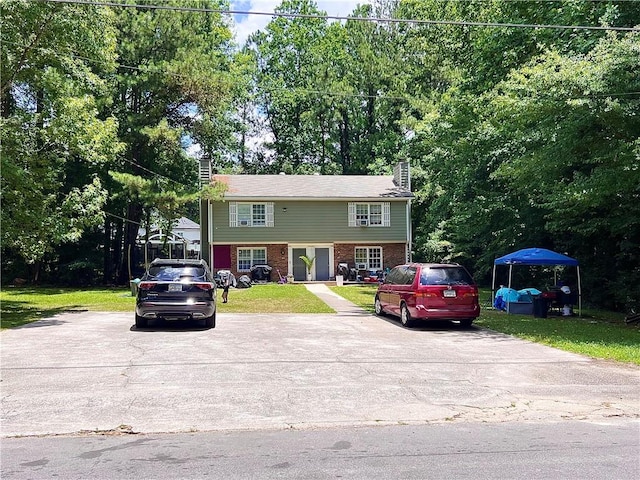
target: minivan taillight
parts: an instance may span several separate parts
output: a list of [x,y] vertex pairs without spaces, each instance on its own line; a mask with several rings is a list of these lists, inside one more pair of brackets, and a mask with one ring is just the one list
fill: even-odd
[[438,296],[437,294],[432,292],[426,291],[420,291],[422,292],[417,292],[416,297],[419,298],[433,298]]

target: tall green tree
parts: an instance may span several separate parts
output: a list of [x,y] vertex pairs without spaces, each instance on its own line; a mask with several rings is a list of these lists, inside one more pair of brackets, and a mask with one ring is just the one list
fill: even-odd
[[[265,31],[254,35],[250,42],[258,66],[257,83],[259,108],[266,116],[272,138],[273,160],[268,168],[301,173],[319,172],[324,173],[364,174],[370,172],[388,171],[395,162],[404,140],[404,132],[400,121],[406,105],[407,90],[403,75],[395,68],[403,62],[403,54],[394,38],[396,26],[359,20],[348,20],[345,25],[313,17],[325,15],[312,0],[286,0],[277,8],[280,13],[308,15],[312,17],[279,17],[270,22]],[[390,13],[395,2],[381,2],[374,8],[365,5],[353,11],[353,17],[367,18]]]
[[[276,18],[269,23],[263,32],[259,32],[250,39],[250,48],[254,49],[258,72],[257,80],[262,110],[266,116],[272,141],[269,147],[276,153],[273,166],[277,170],[292,172],[304,171],[305,164],[317,164],[316,146],[318,142],[316,132],[316,117],[311,113],[318,99],[316,79],[317,66],[321,63],[316,47],[327,32],[327,21],[319,18],[281,17]],[[299,14],[316,16],[324,14],[312,0],[284,0],[275,10],[279,13]]]
[[[494,257],[513,249],[535,245],[557,249],[578,257],[586,268],[610,273],[617,284],[636,284],[637,232],[634,203],[637,197],[637,115],[637,35],[618,37],[605,32],[576,29],[519,29],[496,27],[413,27],[407,31],[408,42],[421,43],[438,64],[455,66],[454,58],[430,39],[438,29],[459,28],[460,36],[445,36],[450,41],[458,37],[455,68],[436,68],[440,87],[431,91],[430,100],[423,98],[410,118],[415,133],[410,150],[414,166],[417,199],[414,205],[417,258],[454,259],[470,264],[481,277],[490,271]],[[422,7],[420,18],[439,19],[444,7],[452,20],[492,21],[531,24],[632,26],[639,13],[637,4],[622,2],[494,2],[478,5],[479,9],[465,18],[456,14],[457,2],[402,2],[402,6]],[[639,297],[628,288],[596,288],[587,281],[591,301],[623,305],[626,297]],[[628,218],[615,210],[621,204],[634,213]],[[625,178],[613,188],[613,177]]]
[[117,122],[113,117],[99,115],[107,91],[104,76],[113,69],[115,56],[115,33],[112,13],[106,8],[21,1],[1,3],[0,27],[2,44],[1,57],[1,100],[0,131],[2,138],[2,232],[3,266],[21,261],[33,266],[32,277],[38,281],[41,261],[55,260],[56,248],[63,243],[77,242],[84,232],[102,223],[106,193],[99,177],[99,171],[115,159],[122,147],[116,136]]
[[640,301],[638,261],[640,257],[640,111],[637,93],[640,89],[640,34],[617,35],[611,34],[600,40],[588,54],[567,56],[551,51],[515,72],[503,83],[490,101],[494,104],[492,123],[503,126],[507,117],[512,128],[501,130],[502,139],[518,145],[520,154],[501,164],[494,174],[513,194],[538,207],[538,219],[558,248],[570,251],[581,258],[600,277],[586,280],[593,300],[614,303],[619,306]]
[[[194,193],[198,190],[197,161],[186,154],[184,142],[188,137],[215,141],[205,133],[214,129],[217,122],[224,122],[227,106],[231,104],[233,81],[231,33],[226,21],[219,13],[186,11],[178,9],[161,10],[141,7],[114,7],[118,32],[118,67],[113,80],[113,102],[107,111],[119,119],[119,137],[127,146],[120,165],[114,171],[134,175],[152,182],[163,195],[156,196],[157,205],[146,204],[139,196],[116,195],[110,201],[109,208],[127,220],[122,224],[107,222],[105,229],[109,238],[115,238],[114,247],[105,253],[112,256],[104,264],[120,265],[116,277],[125,282],[129,271],[127,253],[135,243],[141,220],[151,218],[151,209],[157,213],[170,212],[176,216],[184,202],[177,199]],[[189,6],[217,10],[227,8],[227,2],[214,0],[183,1],[171,0],[162,5],[181,7]],[[217,146],[204,144],[204,152],[211,152]],[[113,192],[118,194],[118,184],[113,184]]]

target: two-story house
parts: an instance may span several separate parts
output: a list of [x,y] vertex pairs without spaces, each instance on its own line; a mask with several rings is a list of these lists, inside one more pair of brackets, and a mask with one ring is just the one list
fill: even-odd
[[411,196],[408,163],[401,163],[396,168],[393,176],[255,175],[214,175],[211,181],[224,183],[227,188],[221,201],[205,203],[202,211],[207,217],[206,246],[203,240],[203,257],[208,260],[214,270],[229,269],[237,276],[248,273],[253,265],[267,264],[273,268],[273,279],[278,279],[277,271],[283,276],[292,275],[296,281],[307,280],[306,266],[299,256],[314,257],[311,280],[321,281],[334,279],[340,262],[358,270],[379,270],[410,260],[411,238],[410,206]]

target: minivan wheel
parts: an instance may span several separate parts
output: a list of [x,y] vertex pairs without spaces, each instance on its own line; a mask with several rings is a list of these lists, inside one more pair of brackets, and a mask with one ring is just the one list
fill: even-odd
[[374,304],[375,314],[379,316],[380,316],[384,315],[384,311],[381,304],[380,300],[378,296],[377,297],[376,295]]
[[135,317],[135,322],[136,328],[146,328],[148,325],[148,320],[136,314]]
[[403,326],[407,327],[407,328],[412,326],[414,322],[407,307],[405,303],[404,302],[401,306],[401,322]]
[[463,328],[469,328],[471,327],[474,320],[473,318],[469,318],[467,319],[462,319],[460,322],[460,326]]

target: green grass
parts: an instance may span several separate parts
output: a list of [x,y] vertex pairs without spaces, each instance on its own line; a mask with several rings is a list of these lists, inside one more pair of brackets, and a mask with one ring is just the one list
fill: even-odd
[[[0,319],[1,328],[12,328],[68,311],[121,311],[133,313],[135,299],[131,296],[130,289],[90,289],[82,290],[67,288],[49,288],[41,287],[33,288],[7,287],[0,290],[0,302],[1,306]],[[255,285],[248,289],[230,289],[229,303],[223,304],[221,298],[222,289],[218,289],[219,311],[235,313],[335,313],[332,309],[310,292],[301,284],[291,284],[281,285],[273,284]]]
[[270,283],[253,285],[251,288],[245,289],[230,288],[227,304],[222,303],[222,290],[218,289],[218,311],[222,313],[334,313],[336,312],[315,295],[308,291],[303,284],[285,284]]
[[131,295],[130,289],[119,288],[115,289],[86,289],[82,290],[67,288],[43,288],[4,287],[0,293],[0,322],[1,328],[12,328],[68,311],[133,311],[135,300]]
[[[640,328],[636,325],[625,325],[623,314],[599,310],[583,310],[583,317],[566,317],[550,315],[546,318],[536,318],[530,315],[513,315],[491,309],[491,291],[485,289],[480,292],[482,308],[481,314],[475,324],[482,327],[567,351],[601,359],[607,359],[640,365]],[[363,285],[357,286],[331,287],[336,293],[368,310],[373,312],[373,300],[377,286]]]
[[371,313],[374,313],[374,297],[377,290],[377,284],[365,285],[335,286],[330,287],[332,291],[333,291],[344,298],[352,302]]
[[[482,327],[564,350],[597,358],[640,364],[640,328],[636,325],[625,325],[623,314],[598,310],[584,310],[582,318],[572,317],[550,316],[546,319],[533,317],[529,315],[511,315],[490,309],[490,291],[481,290],[482,313],[476,324]],[[128,289],[91,289],[83,290],[60,288],[17,288],[4,288],[0,293],[2,328],[11,328],[67,311],[116,311],[133,312],[134,300]],[[301,284],[288,284],[282,285],[271,283],[244,289],[230,289],[229,303],[223,305],[219,289],[219,311],[223,313],[334,313],[332,309],[310,292]],[[373,313],[373,301],[376,285],[330,287],[338,294]]]
[[640,365],[640,329],[634,325],[626,325],[621,315],[617,315],[609,312],[595,311],[583,312],[583,317],[566,317],[551,315],[546,318],[538,318],[528,315],[513,315],[494,310],[484,310],[476,323],[480,326],[528,340],[534,342],[543,344],[567,351],[592,357],[632,363]]

